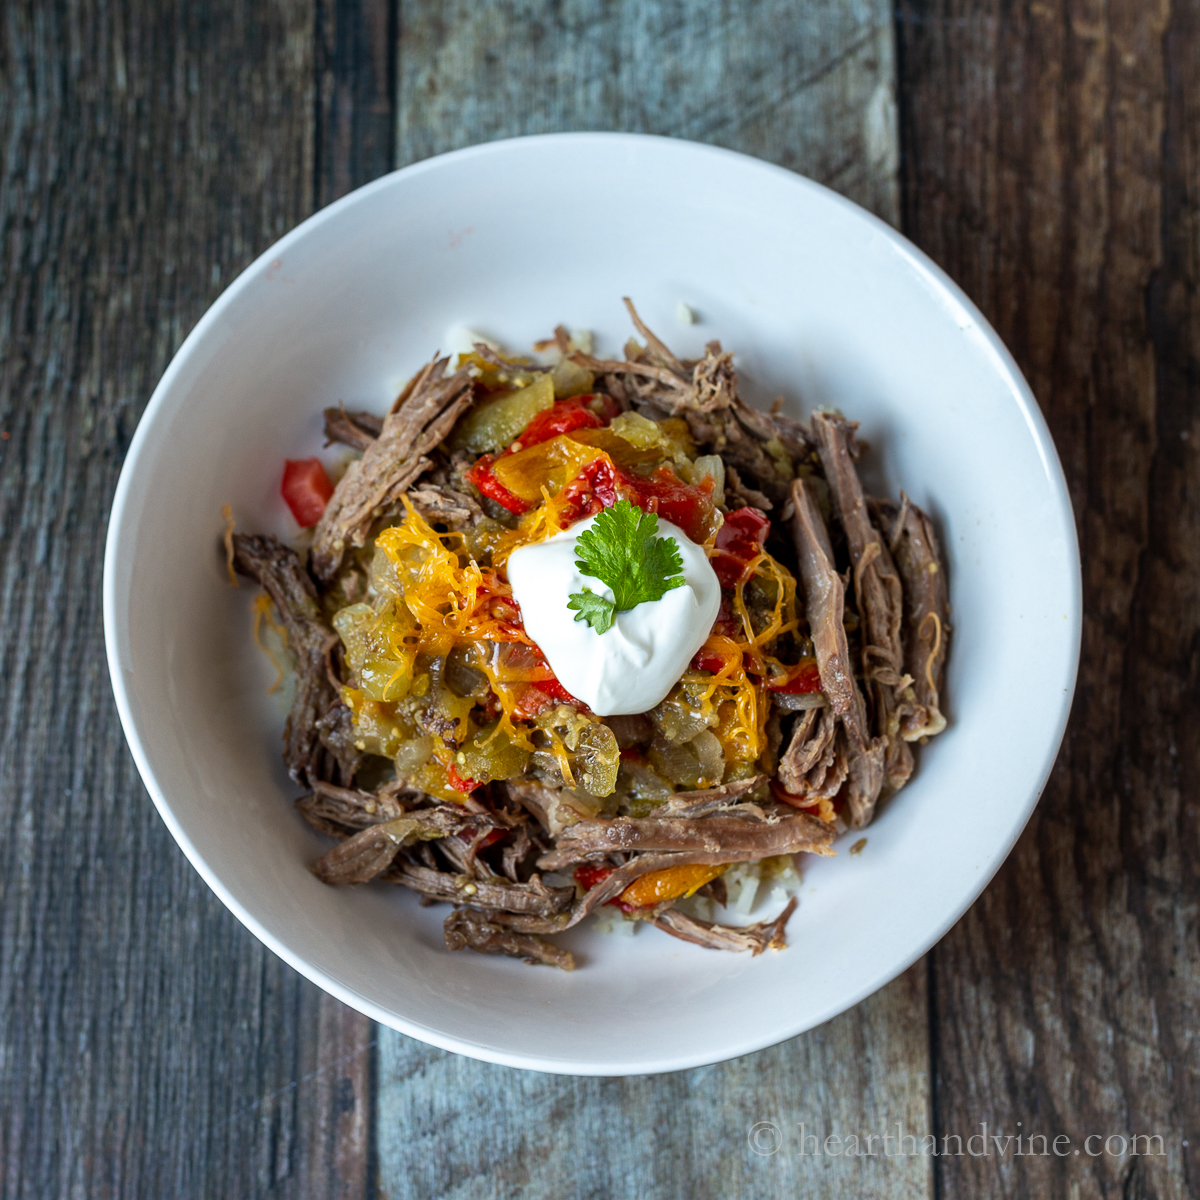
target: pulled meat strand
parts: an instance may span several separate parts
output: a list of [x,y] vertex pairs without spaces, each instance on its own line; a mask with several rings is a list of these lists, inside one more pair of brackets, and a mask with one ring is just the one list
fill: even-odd
[[913,703],[910,710],[901,717],[901,733],[907,742],[939,734],[947,724],[940,708],[940,696],[950,635],[947,575],[932,520],[903,494],[900,511],[889,501],[871,501],[881,525],[892,528],[890,538],[904,593],[905,669],[911,677]]
[[296,696],[284,729],[284,761],[290,776],[298,783],[330,777],[336,770],[346,783],[353,774],[353,765],[346,771],[341,769],[342,747],[326,746],[318,723],[339,700],[326,674],[325,651],[334,634],[321,612],[316,588],[294,551],[275,538],[234,533],[232,537],[235,570],[261,584],[279,612],[296,668]]
[[475,526],[484,516],[482,509],[471,496],[446,487],[434,484],[423,484],[419,487],[412,487],[407,494],[409,501],[421,516],[432,525],[445,525],[450,531],[459,532]]
[[575,970],[575,960],[571,953],[536,935],[519,933],[489,920],[485,915],[467,908],[460,908],[451,913],[444,922],[444,938],[447,949],[456,951],[468,948],[479,953],[504,955],[521,959],[531,965],[543,964],[567,971]]
[[388,869],[402,847],[418,840],[430,840],[444,836],[447,820],[439,810],[421,810],[362,830],[325,853],[313,867],[314,874],[326,884],[351,884],[368,882]]
[[385,878],[432,898],[483,910],[497,910],[534,916],[551,917],[568,909],[574,898],[574,888],[549,888],[536,874],[526,883],[514,883],[498,880],[478,880],[465,875],[451,874],[414,863],[402,855],[397,855]]
[[367,447],[361,459],[351,464],[337,485],[316,528],[310,560],[314,574],[323,584],[331,581],[340,567],[347,548],[364,545],[371,526],[379,512],[396,501],[433,462],[429,456],[450,432],[458,418],[474,399],[473,379],[466,369],[444,378],[448,357],[432,361],[407,385],[383,423],[379,436]]
[[381,433],[384,419],[366,411],[347,411],[344,404],[324,409],[324,429],[326,445],[343,444],[361,452],[365,451]]
[[551,837],[557,838],[570,825],[591,815],[572,794],[564,789],[556,789],[532,780],[509,780],[506,785],[509,796],[528,811]]
[[623,302],[635,327],[645,340],[648,356],[680,378],[685,377],[688,372],[682,363],[674,354],[642,321],[631,299],[625,296]]
[[[844,588],[833,564],[832,547],[810,483],[802,479],[794,481],[791,491],[791,523],[805,595],[806,613],[815,650],[822,687],[846,734],[835,741],[831,762],[839,789],[844,778],[852,828],[861,828],[870,822],[883,785],[886,739],[870,736],[863,696],[853,675],[844,624]],[[788,791],[803,790],[803,783],[790,775],[780,777]],[[790,744],[783,761],[790,762],[792,751]]]
[[[392,820],[404,815],[407,805],[401,796],[365,792],[357,789],[344,788],[316,781],[313,785],[313,793],[298,799],[296,806],[302,816],[313,828],[327,836],[338,838],[349,836],[353,831]],[[424,799],[423,794],[414,792],[412,797]]]
[[862,671],[871,705],[875,735],[885,741],[884,757],[886,784],[895,791],[905,784],[913,770],[912,752],[900,735],[901,716],[909,709],[901,694],[909,683],[902,673],[904,656],[901,634],[903,603],[901,583],[885,538],[872,524],[855,464],[854,425],[831,413],[818,412],[811,422],[835,511],[845,533],[850,554],[857,606],[864,623]]
[[781,758],[778,770],[779,781],[788,793],[805,796],[807,800],[833,799],[839,792],[849,772],[844,745],[838,742],[839,721],[832,708],[808,710],[797,722],[789,746]]
[[797,905],[797,900],[793,897],[781,914],[772,921],[741,927],[714,924],[691,917],[673,908],[668,909],[655,917],[652,923],[658,928],[682,940],[712,949],[739,952],[749,951],[755,957],[768,948],[778,950],[786,948],[785,932],[786,926]]
[[751,506],[767,512],[774,508],[772,501],[762,492],[755,489],[743,482],[736,468],[731,463],[725,466],[725,490],[728,507],[733,508]]
[[854,737],[864,744],[869,738],[864,700],[854,678],[844,623],[844,587],[834,565],[833,553],[812,485],[799,478],[791,486],[791,526],[805,598],[806,614],[816,656],[822,691],[826,694],[835,713],[843,720]]
[[557,870],[586,858],[606,855],[615,851],[702,852],[713,855],[713,862],[754,861],[765,857],[802,852],[824,853],[833,839],[833,827],[803,812],[783,817],[773,812],[765,821],[738,817],[735,809],[701,819],[672,817],[593,819],[568,827],[558,838],[556,849],[538,859],[539,868]]
[[[747,779],[712,788],[679,792],[667,798],[661,806],[662,813],[672,816],[698,817],[704,816],[711,812],[730,808],[743,796],[766,782],[767,776],[760,774]],[[754,808],[761,817],[761,811],[754,806],[744,806]]]

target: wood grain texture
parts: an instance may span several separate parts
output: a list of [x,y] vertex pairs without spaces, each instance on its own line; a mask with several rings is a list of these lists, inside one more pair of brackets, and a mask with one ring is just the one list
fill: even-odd
[[[850,1013],[781,1046],[715,1066],[665,1076],[592,1079],[555,1076],[485,1065],[394,1035],[380,1040],[380,1200],[439,1196],[440,1200],[635,1197],[647,1200],[719,1197],[855,1196],[866,1200],[909,1200],[933,1194],[930,1158],[884,1156],[877,1138],[872,1157],[814,1154],[829,1133],[860,1138],[902,1125],[906,1132],[929,1129],[927,1078],[919,1054],[927,1044],[924,964],[920,964]],[[818,1141],[801,1140],[800,1124]]]
[[895,223],[897,202],[892,6],[882,0],[814,0],[801,6],[787,0],[571,0],[551,5],[519,0],[480,5],[467,0],[401,0],[399,25],[397,166],[474,143],[506,137],[564,130],[618,130],[653,133],[708,142],[749,153],[817,178]]
[[362,1196],[369,1190],[371,1028],[269,954],[222,906],[177,849],[141,787],[118,725],[105,667],[99,588],[106,520],[118,471],[145,400],[180,340],[233,274],[312,209],[314,176],[315,81],[312,0],[222,1],[207,5],[91,0],[72,5],[13,1],[0,10],[0,246],[0,583],[5,725],[0,747],[0,1194],[6,1197]]
[[[1084,557],[1085,605],[1082,663],[1072,723],[1050,784],[1017,850],[980,901],[933,953],[936,1024],[935,1112],[939,1130],[968,1135],[986,1120],[994,1131],[1068,1135],[1063,1155],[943,1157],[937,1161],[940,1196],[1182,1197],[1200,1195],[1200,1096],[1196,1032],[1200,1019],[1196,787],[1200,766],[1197,689],[1200,606],[1200,432],[1196,361],[1200,267],[1200,27],[1195,6],[1162,0],[998,2],[901,0],[898,23],[903,105],[905,229],[967,289],[1017,355],[1050,422],[1070,483]],[[1088,1154],[1087,1136],[1161,1134],[1164,1154]]]
[[394,26],[396,4],[391,0],[316,0],[315,46],[317,79],[316,140],[316,207],[321,207],[392,169],[395,121],[393,100],[396,32]]

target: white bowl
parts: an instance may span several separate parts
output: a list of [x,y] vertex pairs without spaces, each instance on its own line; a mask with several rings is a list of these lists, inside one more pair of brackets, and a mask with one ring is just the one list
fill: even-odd
[[[713,147],[634,135],[566,134],[493,143],[418,163],[359,190],[307,220],[249,267],[198,322],[154,392],[123,468],[110,523],[104,577],[105,630],[112,681],[124,729],[146,786],[179,845],[224,903],[264,943],[315,983],[376,1020],[441,1047],[507,1065],[575,1074],[653,1073],[712,1063],[777,1043],[831,1018],[888,982],[929,948],[980,894],[1028,820],[1053,763],[1071,703],[1080,634],[1080,573],[1072,512],[1056,453],[1034,399],[1002,343],[963,294],[909,242],[850,202],[785,170]],[[577,930],[571,943],[582,962],[573,974],[442,948],[443,905],[421,910],[412,895],[387,885],[331,889],[307,870],[326,845],[293,812],[296,791],[280,765],[281,706],[264,692],[274,673],[250,640],[250,588],[231,589],[217,549],[222,505],[232,503],[241,530],[290,532],[277,490],[282,460],[318,451],[323,406],[340,401],[382,412],[406,377],[462,322],[519,349],[560,323],[597,332],[601,349],[617,355],[630,331],[620,296],[633,296],[645,320],[678,352],[693,356],[714,336],[734,350],[745,393],[762,403],[781,393],[795,415],[831,404],[861,422],[874,484],[907,493],[936,516],[948,556],[954,630],[946,692],[951,729],[920,751],[914,781],[878,816],[863,852],[810,863],[786,950],[757,957],[704,951],[647,928],[631,938]],[[701,315],[697,326],[678,322],[680,300]]]

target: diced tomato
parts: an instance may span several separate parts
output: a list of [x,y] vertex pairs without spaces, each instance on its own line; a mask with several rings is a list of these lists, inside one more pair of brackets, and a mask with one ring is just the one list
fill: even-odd
[[519,718],[529,719],[560,703],[571,704],[584,714],[590,712],[589,708],[565,689],[555,676],[544,656],[535,645],[519,650],[512,650],[509,655],[509,664],[513,665],[521,659],[528,660],[523,667],[527,683],[515,706],[515,713]]
[[774,679],[768,678],[765,682],[769,690],[788,695],[820,692],[822,686],[816,659],[810,658],[803,660],[789,671],[787,675]]
[[520,719],[527,720],[533,719],[548,709],[554,706],[554,701],[534,684],[526,684],[514,706],[514,715]]
[[551,698],[560,701],[582,705],[579,701],[566,690],[556,678],[548,681],[533,685]]
[[603,882],[612,874],[615,869],[611,864],[582,863],[576,868],[574,874],[575,881],[586,893]]
[[613,507],[619,498],[616,469],[606,454],[587,464],[576,478],[566,485],[560,494],[565,503],[562,514],[563,525],[570,525],[599,513],[601,509]]
[[521,434],[518,441],[523,448],[544,442],[553,437],[588,428],[599,428],[607,425],[620,410],[614,401],[606,395],[593,395],[589,394],[560,400],[550,409],[537,414]]
[[622,474],[621,482],[634,493],[633,502],[646,511],[655,513],[678,527],[694,542],[703,544],[711,530],[710,522],[714,508],[711,497],[713,486],[711,477],[706,477],[697,485],[684,484],[668,466],[661,466],[649,477]]
[[764,513],[754,507],[745,507],[726,514],[724,523],[715,538],[715,552],[710,558],[710,562],[722,586],[726,588],[735,588],[743,579],[748,566],[761,552],[770,528],[770,522]]
[[318,523],[334,490],[333,486],[323,465],[317,457],[304,460],[286,460],[280,492],[300,527],[310,527]]
[[736,639],[742,632],[742,624],[734,614],[728,599],[723,596],[720,605],[719,611],[712,628],[711,634]]
[[561,492],[568,504],[563,513],[563,521],[568,525],[595,515],[603,509],[613,507],[622,496],[645,511],[655,513],[679,527],[693,541],[703,544],[708,534],[708,524],[713,512],[711,479],[707,478],[697,485],[684,484],[669,467],[661,466],[650,476],[641,476],[620,470],[604,455],[590,462]]
[[718,674],[724,668],[726,660],[721,656],[701,649],[694,655],[690,665],[693,670],[706,671],[712,674]]
[[496,457],[485,453],[466,474],[466,478],[477,487],[480,492],[502,506],[508,511],[519,515],[528,511],[532,506],[514,494],[501,484],[495,476],[492,466]]
[[481,786],[483,782],[461,776],[452,763],[447,769],[447,776],[450,787],[467,795]]
[[528,683],[516,705],[516,713],[519,717],[528,718],[534,717],[559,703],[571,704],[584,714],[590,712],[589,707],[569,693],[555,678],[545,681]]

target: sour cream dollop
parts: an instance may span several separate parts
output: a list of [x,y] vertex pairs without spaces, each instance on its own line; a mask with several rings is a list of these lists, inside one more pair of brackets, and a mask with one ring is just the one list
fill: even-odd
[[576,566],[578,537],[596,521],[590,517],[544,542],[516,549],[508,559],[507,572],[514,597],[521,608],[525,627],[563,686],[599,716],[643,713],[663,700],[708,636],[720,606],[721,587],[703,549],[672,524],[659,519],[658,536],[673,538],[678,545],[685,582],[660,598],[616,614],[613,625],[601,635],[566,606],[571,595],[585,589],[612,599],[612,591],[598,579],[583,575]]

